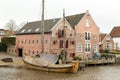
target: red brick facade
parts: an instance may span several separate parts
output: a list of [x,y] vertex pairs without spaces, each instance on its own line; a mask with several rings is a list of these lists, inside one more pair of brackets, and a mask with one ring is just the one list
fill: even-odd
[[[74,57],[72,56],[79,55],[85,56],[87,55],[91,57],[92,57],[93,50],[95,52],[99,52],[99,29],[91,17],[91,16],[87,11],[81,19],[75,24],[75,23],[73,20],[74,24],[73,26],[68,19],[69,18],[66,18],[65,23],[65,34],[66,36],[65,47],[67,55],[67,59],[70,59]],[[52,32],[48,33],[47,33],[43,36],[45,37],[44,42],[45,53],[51,53],[58,54],[62,51],[63,47],[63,19],[61,18],[50,30]],[[36,54],[40,54],[41,50],[41,38],[40,34],[25,34],[19,35],[19,33],[16,37],[16,46],[18,53],[22,52],[23,56],[26,53],[31,55]],[[70,18],[71,20],[75,17],[72,16],[72,18]],[[20,54],[19,54],[17,55],[22,55]]]

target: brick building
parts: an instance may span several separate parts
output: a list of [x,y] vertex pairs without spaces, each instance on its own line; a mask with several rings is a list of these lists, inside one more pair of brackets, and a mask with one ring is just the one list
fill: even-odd
[[105,34],[101,33],[100,36],[100,46],[99,47],[101,52],[104,52],[104,50],[110,50],[110,51],[114,50],[114,42],[112,38],[109,34]]
[[[65,39],[66,39],[65,43],[67,44],[65,46],[67,55],[66,58],[68,59],[72,59],[74,55],[79,55],[92,57],[93,50],[95,52],[99,52],[99,29],[92,18],[88,11],[87,11],[84,13],[68,16],[65,17],[65,32],[64,34],[63,25],[63,18],[59,18],[53,19],[45,20],[45,24],[44,45],[45,53],[49,53],[60,54],[63,48],[63,34],[67,35],[66,36]],[[24,55],[26,53],[30,55],[36,54],[40,54],[41,52],[41,21],[36,21],[34,22],[30,22],[28,23],[19,30],[16,35],[16,42],[17,54],[20,56]]]

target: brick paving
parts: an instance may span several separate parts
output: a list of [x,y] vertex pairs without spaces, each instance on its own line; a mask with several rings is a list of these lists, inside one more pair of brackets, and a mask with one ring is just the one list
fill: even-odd
[[[1,52],[0,51],[0,66],[9,65],[7,66],[14,67],[24,67],[24,62],[22,61],[22,57],[17,57],[13,55],[7,53]],[[1,59],[3,59],[4,58],[12,58],[13,60],[13,62],[5,62],[1,61]]]

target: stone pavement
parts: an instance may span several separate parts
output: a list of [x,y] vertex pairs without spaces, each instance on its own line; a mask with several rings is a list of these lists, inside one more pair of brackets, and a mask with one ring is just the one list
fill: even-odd
[[[15,67],[24,67],[24,63],[22,59],[22,57],[17,57],[13,55],[7,53],[1,52],[0,53],[0,66],[4,66]],[[5,62],[1,61],[1,59],[6,58],[8,57],[13,59],[13,62]]]

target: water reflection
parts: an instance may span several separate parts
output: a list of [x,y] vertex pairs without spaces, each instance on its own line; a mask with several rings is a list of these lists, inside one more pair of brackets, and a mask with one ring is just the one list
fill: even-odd
[[45,72],[41,71],[33,70],[18,68],[4,68],[0,67],[0,80],[120,80],[120,66],[98,66],[96,67],[88,67],[83,70],[85,71],[79,71],[78,74],[66,73],[57,73]]

